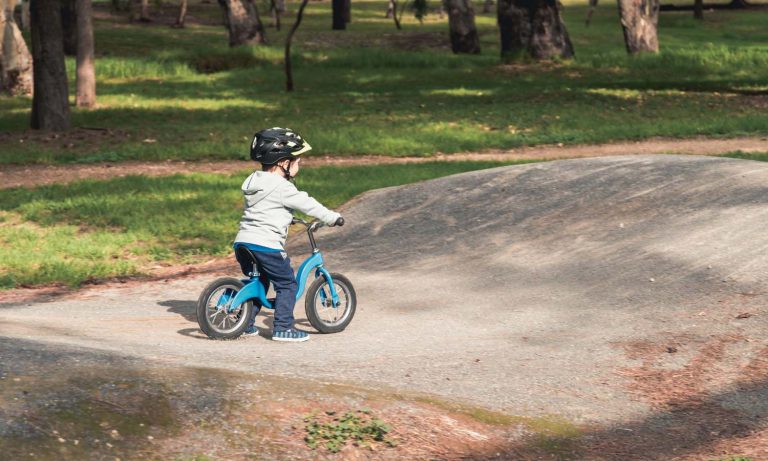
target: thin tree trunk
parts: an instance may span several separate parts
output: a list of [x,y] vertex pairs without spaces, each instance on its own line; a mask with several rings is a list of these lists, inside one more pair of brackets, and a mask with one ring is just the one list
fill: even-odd
[[77,0],[78,36],[78,46],[76,64],[76,107],[92,108],[96,103],[96,85],[94,59],[94,46],[92,16],[92,0]]
[[294,87],[290,51],[292,39],[302,20],[304,10],[309,0],[303,0],[298,12],[296,20],[288,34],[286,40],[285,53],[285,57],[286,89],[287,92],[292,92]]
[[624,35],[627,52],[633,54],[644,52],[658,52],[659,46],[657,32],[657,28],[660,4],[660,0],[618,0],[619,12]]
[[332,30],[346,30],[346,23],[344,15],[345,0],[331,0],[332,6]]
[[61,16],[63,31],[63,37],[64,51],[66,56],[75,56],[77,53],[77,21],[75,0],[61,0]]
[[[270,0],[270,11],[272,15],[273,24],[277,31],[280,31],[281,27],[281,13],[280,8],[276,0]],[[284,2],[283,5],[284,7]]]
[[704,18],[703,11],[703,0],[695,0],[694,3],[694,18],[697,19],[701,20]]
[[387,9],[385,15],[385,19],[388,19],[392,17],[393,12],[395,8],[395,1],[393,0],[389,0],[387,5]]
[[452,51],[455,53],[478,54],[480,53],[479,39],[475,23],[475,17],[473,8],[469,0],[443,0],[445,8],[449,16],[449,28]]
[[13,0],[0,0],[0,32],[1,36],[0,61],[0,91],[13,95],[27,95],[32,93],[33,86],[32,77],[32,58],[20,30],[15,23],[13,13],[15,5]]
[[31,126],[34,129],[61,131],[69,128],[69,115],[67,77],[64,58],[62,25],[61,16],[61,2],[57,0],[34,0],[31,4],[31,32],[34,73],[34,93],[32,105]]
[[176,22],[174,23],[173,27],[178,28],[185,28],[185,22],[187,13],[188,5],[188,0],[181,0],[179,6],[179,12],[177,16]]
[[483,8],[482,13],[485,14],[491,13],[493,9],[494,1],[495,0],[485,0],[483,4]]
[[149,0],[128,0],[128,2],[130,13],[130,21],[132,22],[136,21],[143,22],[152,22],[149,12]]
[[575,54],[567,31],[561,17],[557,0],[502,0],[498,0],[497,7],[497,13],[500,35],[502,60],[508,61],[520,59],[527,56],[536,59],[570,58]]
[[231,47],[249,44],[266,44],[267,42],[264,28],[259,16],[258,11],[252,0],[219,0],[224,12],[225,24],[229,31],[229,44]]
[[[391,8],[392,13],[392,17],[396,27],[398,30],[402,30],[401,21],[400,23],[400,18],[398,15],[398,0],[390,0],[389,4],[389,8]],[[389,14],[389,9],[388,12]]]
[[595,10],[598,4],[598,0],[589,0],[589,8],[585,22],[586,27],[589,27]]
[[149,0],[141,0],[140,9],[140,15],[139,20],[142,22],[151,22],[151,20],[149,12]]

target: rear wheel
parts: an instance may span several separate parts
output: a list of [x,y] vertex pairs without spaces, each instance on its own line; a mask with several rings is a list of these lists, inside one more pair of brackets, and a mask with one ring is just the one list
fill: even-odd
[[229,313],[232,301],[236,295],[244,286],[243,281],[233,278],[219,278],[207,286],[199,298],[197,308],[197,320],[202,331],[211,339],[236,339],[242,334],[246,327],[247,320],[253,308],[253,303],[249,301],[242,304]]
[[334,306],[331,297],[330,286],[324,276],[317,277],[307,291],[305,298],[305,307],[307,318],[314,328],[321,333],[336,333],[344,330],[352,320],[356,310],[356,293],[351,283],[345,276],[332,272],[331,277],[339,299],[338,305]]

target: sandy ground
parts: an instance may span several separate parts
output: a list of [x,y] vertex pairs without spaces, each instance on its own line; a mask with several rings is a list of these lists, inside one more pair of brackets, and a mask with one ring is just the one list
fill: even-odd
[[[768,152],[768,137],[746,137],[742,138],[718,139],[701,138],[677,139],[654,138],[637,142],[627,142],[596,145],[564,146],[560,145],[527,147],[509,150],[490,150],[482,152],[451,154],[438,154],[427,157],[394,157],[372,156],[328,157],[307,157],[306,166],[314,166],[331,164],[346,165],[357,165],[391,163],[412,163],[432,161],[456,161],[479,160],[506,161],[525,159],[539,159],[544,160],[623,155],[667,154],[716,155],[737,151],[748,152]],[[47,184],[62,183],[85,179],[102,179],[132,175],[158,176],[194,172],[219,173],[234,173],[253,168],[253,163],[248,161],[191,162],[176,161],[160,162],[130,162],[75,165],[0,165],[0,188],[29,187]]]
[[[345,207],[348,226],[325,230],[318,238],[331,269],[346,274],[355,283],[361,306],[351,326],[341,334],[312,336],[310,342],[294,345],[277,344],[263,337],[216,343],[201,336],[194,314],[197,295],[216,275],[237,275],[234,263],[218,274],[98,286],[36,302],[7,298],[0,305],[2,379],[42,379],[48,358],[69,349],[88,356],[107,356],[102,362],[114,366],[114,356],[139,362],[138,369],[158,367],[204,370],[214,373],[246,373],[250,380],[271,379],[284,384],[304,380],[332,387],[342,385],[395,396],[402,392],[482,408],[515,418],[547,422],[545,428],[504,420],[503,429],[466,418],[452,425],[486,435],[490,449],[468,448],[412,454],[416,459],[491,459],[499,452],[502,459],[711,459],[737,453],[763,460],[768,452],[768,368],[765,318],[768,314],[768,206],[768,163],[687,156],[621,156],[542,163],[484,170],[366,194]],[[408,457],[408,447],[420,446],[416,439],[380,456]],[[299,235],[291,243],[295,261],[300,261],[305,241]],[[397,413],[380,407],[395,420],[416,409],[404,402]],[[83,358],[85,365],[70,362],[66,369],[79,374],[93,362]],[[310,330],[299,301],[296,313],[299,327]],[[261,313],[258,322],[264,333],[270,329],[270,314]],[[303,453],[297,445],[264,458],[280,460],[280,453]],[[533,426],[551,436],[537,445],[537,433]],[[201,441],[202,435],[193,431],[187,440]],[[366,458],[350,450],[348,459]],[[299,393],[289,401],[307,401]]]

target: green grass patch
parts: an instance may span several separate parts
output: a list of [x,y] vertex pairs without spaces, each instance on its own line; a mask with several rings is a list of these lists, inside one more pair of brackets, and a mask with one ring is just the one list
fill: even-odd
[[304,439],[308,447],[314,450],[322,446],[332,453],[337,453],[349,443],[359,447],[374,450],[374,446],[379,445],[390,447],[396,446],[397,442],[387,435],[391,429],[383,420],[376,418],[368,409],[362,409],[339,414],[334,411],[326,411],[322,413],[315,412],[304,416],[305,430],[306,434]]
[[[242,211],[241,183],[249,172],[233,175],[209,174],[190,174],[161,177],[132,176],[104,181],[83,181],[65,185],[52,185],[32,189],[20,188],[0,191],[0,245],[5,249],[0,255],[0,289],[60,282],[74,286],[90,280],[146,273],[153,265],[202,262],[206,257],[229,255]],[[296,185],[333,209],[366,190],[410,183],[467,171],[504,165],[496,162],[432,162],[415,165],[383,165],[340,167],[329,166],[303,169]]]
[[722,155],[726,157],[751,160],[762,161],[768,161],[768,152],[753,152],[733,151]]
[[[690,12],[664,12],[660,21],[660,54],[627,57],[615,5],[602,5],[596,10],[591,27],[585,27],[586,1],[567,1],[563,14],[576,50],[574,61],[500,66],[495,13],[476,15],[483,53],[477,56],[454,56],[448,47],[447,20],[430,13],[422,26],[407,12],[401,32],[384,15],[386,0],[355,1],[348,31],[330,31],[330,2],[311,3],[294,42],[295,93],[285,94],[282,63],[283,43],[292,16],[285,17],[283,30],[267,29],[270,45],[229,48],[217,3],[190,2],[190,14],[204,22],[173,30],[160,20],[150,25],[126,23],[125,13],[96,20],[98,110],[72,110],[72,124],[77,127],[99,127],[120,131],[120,136],[100,138],[74,132],[53,140],[28,132],[30,99],[0,96],[0,164],[182,159],[229,159],[246,157],[249,137],[260,128],[287,125],[302,133],[320,154],[339,155],[378,154],[396,156],[423,155],[551,143],[594,143],[661,136],[678,137],[701,135],[720,137],[767,133],[768,29],[768,11],[718,11],[707,14],[704,21],[695,21]],[[69,59],[70,84],[74,81],[74,61]],[[288,2],[289,10],[296,11],[297,2]]]

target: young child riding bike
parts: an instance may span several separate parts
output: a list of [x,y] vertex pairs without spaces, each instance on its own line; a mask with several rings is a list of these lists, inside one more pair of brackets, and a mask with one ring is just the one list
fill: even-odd
[[[244,197],[244,209],[234,247],[244,246],[250,250],[257,262],[261,282],[267,290],[270,280],[276,292],[272,339],[277,341],[298,342],[309,340],[309,335],[305,332],[294,328],[294,317],[293,313],[298,287],[290,261],[284,247],[290,225],[293,218],[292,211],[296,210],[318,219],[330,226],[344,224],[340,214],[328,209],[306,193],[298,190],[292,181],[299,171],[301,155],[311,150],[311,146],[296,133],[287,128],[276,127],[256,132],[251,145],[250,155],[253,160],[262,163],[262,171],[256,171],[246,178],[241,187]],[[254,325],[258,309],[253,309],[244,335],[259,335],[258,329]],[[250,262],[238,259],[244,272],[247,276]]]

